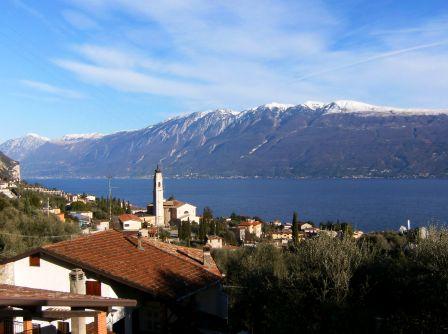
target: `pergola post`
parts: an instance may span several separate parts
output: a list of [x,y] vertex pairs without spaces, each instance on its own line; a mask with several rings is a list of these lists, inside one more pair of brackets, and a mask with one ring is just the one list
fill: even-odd
[[23,322],[23,332],[26,333],[32,333],[33,328],[32,321],[31,317],[24,317]]
[[[71,333],[74,334],[86,334],[86,328],[85,317],[79,316],[77,317],[72,317],[71,320]],[[73,307],[70,309],[74,310],[79,311],[79,310],[84,311],[84,308]]]
[[101,311],[97,313],[97,314],[94,318],[94,334],[107,334],[107,329],[106,312]]

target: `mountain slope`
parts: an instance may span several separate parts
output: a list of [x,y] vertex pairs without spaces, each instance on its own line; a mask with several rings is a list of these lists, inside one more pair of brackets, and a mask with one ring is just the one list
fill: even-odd
[[23,137],[15,139],[11,139],[5,142],[0,145],[0,151],[4,152],[8,156],[14,159],[19,161],[24,159],[30,152],[32,152],[45,143],[49,141],[49,138],[39,136],[39,135],[30,133]]
[[47,141],[32,151],[28,151],[22,160],[23,173],[28,177],[103,177],[110,175],[121,177],[131,176],[138,177],[151,175],[156,164],[161,163],[166,174],[171,176],[228,177],[236,176],[289,177],[448,177],[448,111],[402,109],[375,106],[353,101],[337,101],[328,104],[312,102],[294,106],[274,103],[243,111],[217,110],[210,112],[200,112],[176,118],[136,131],[123,132],[102,136],[89,136],[75,140]]
[[0,180],[13,180],[17,179],[20,175],[19,166],[18,162],[11,159],[1,152],[0,153]]

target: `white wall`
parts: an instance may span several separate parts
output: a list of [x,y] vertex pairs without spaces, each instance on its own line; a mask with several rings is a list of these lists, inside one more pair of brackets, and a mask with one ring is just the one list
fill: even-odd
[[176,216],[177,218],[182,220],[183,221],[187,221],[189,217],[190,221],[194,221],[199,222],[199,220],[197,216],[196,215],[196,207],[188,203],[186,203],[176,208]]
[[163,185],[163,177],[161,172],[157,172],[154,176],[153,202],[154,207],[153,212],[155,216],[155,222],[156,226],[163,226],[165,225],[164,220],[164,209],[163,205],[164,199],[163,194],[164,190]]
[[69,275],[70,269],[59,266],[41,258],[39,267],[29,266],[29,257],[24,258],[14,262],[14,285],[21,286],[66,292],[70,292]]
[[[28,257],[7,264],[13,267],[13,281],[6,282],[4,277],[2,283],[13,284],[17,286],[21,286],[33,288],[51,290],[65,292],[70,292],[69,273],[76,266],[69,266],[65,267],[55,263],[50,259],[41,258],[39,267],[30,266]],[[112,324],[124,317],[124,307],[113,307],[117,311],[110,314],[108,316],[107,322]],[[101,285],[101,293],[102,297],[119,298],[111,286],[102,282]],[[86,323],[92,322],[94,318],[86,318]],[[87,281],[93,278],[86,274]],[[45,325],[49,323],[41,323]]]
[[129,220],[128,221],[124,221],[122,222],[124,231],[125,230],[130,230],[137,231],[141,229],[142,227],[142,223],[141,221]]

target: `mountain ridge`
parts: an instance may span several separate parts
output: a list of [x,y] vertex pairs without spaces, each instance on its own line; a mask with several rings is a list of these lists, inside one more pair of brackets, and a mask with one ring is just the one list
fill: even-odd
[[[149,177],[155,164],[161,163],[167,175],[181,177],[417,177],[444,177],[448,176],[448,118],[448,110],[406,109],[376,106],[354,101],[340,100],[329,103],[312,102],[296,105],[271,103],[238,112],[227,109],[219,109],[182,115],[139,130],[125,131],[104,135],[71,135],[75,140],[55,140],[45,141],[27,151],[20,151],[23,174],[28,177],[104,177],[111,174],[117,177]],[[2,143],[0,149],[8,153],[8,145]]]

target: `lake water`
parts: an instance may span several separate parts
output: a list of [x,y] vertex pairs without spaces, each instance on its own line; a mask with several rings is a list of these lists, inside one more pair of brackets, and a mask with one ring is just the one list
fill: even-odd
[[[172,195],[177,199],[192,203],[198,207],[198,212],[201,213],[204,206],[210,206],[216,215],[229,215],[233,212],[244,215],[258,216],[266,220],[278,219],[285,221],[291,219],[293,211],[298,211],[300,220],[311,220],[317,223],[329,220],[338,220],[350,222],[356,227],[365,231],[380,230],[397,230],[400,225],[405,225],[407,219],[411,219],[412,225],[445,224],[448,220],[448,180],[386,180],[382,179],[340,180],[231,179],[211,180],[164,179],[165,197]],[[143,206],[152,201],[152,180],[144,179],[112,179],[113,196],[127,200],[136,205]],[[86,193],[107,197],[107,180],[95,179],[43,179],[39,180],[29,179],[31,183],[38,182],[50,188],[54,187],[72,193]]]

